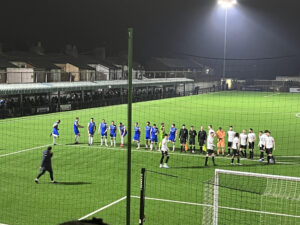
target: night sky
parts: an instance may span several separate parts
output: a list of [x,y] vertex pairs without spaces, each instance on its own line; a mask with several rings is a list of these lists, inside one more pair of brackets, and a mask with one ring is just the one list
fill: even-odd
[[[53,52],[62,51],[67,43],[75,44],[81,53],[97,47],[105,45],[111,54],[115,54],[120,51],[127,50],[127,28],[131,25],[134,29],[134,48],[136,57],[141,58],[152,56],[164,56],[176,53],[183,53],[211,57],[223,57],[224,19],[224,10],[218,7],[215,0],[68,0],[2,0],[1,5],[0,21],[1,33],[0,40],[3,44],[4,49],[9,50],[15,49],[22,50],[28,49],[34,42],[41,41],[47,52]],[[228,58],[249,58],[270,57],[295,54],[299,54],[300,44],[300,3],[296,0],[240,0],[238,6],[229,10],[228,25]]]

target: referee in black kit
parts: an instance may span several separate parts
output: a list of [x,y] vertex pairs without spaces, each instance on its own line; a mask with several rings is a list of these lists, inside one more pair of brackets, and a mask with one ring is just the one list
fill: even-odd
[[198,133],[198,140],[200,148],[200,153],[203,153],[203,146],[205,145],[205,141],[207,137],[207,134],[202,125],[200,128],[200,131]]
[[50,174],[50,178],[52,183],[55,183],[53,176],[53,173],[51,161],[52,155],[53,157],[52,147],[48,146],[50,147],[46,148],[48,149],[43,151],[43,156],[40,169],[41,169],[41,171],[38,175],[35,180],[35,184],[36,182],[38,185],[38,180],[47,170]]

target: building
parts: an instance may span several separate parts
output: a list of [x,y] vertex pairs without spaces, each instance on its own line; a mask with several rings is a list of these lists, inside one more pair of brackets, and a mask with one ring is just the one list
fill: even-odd
[[19,68],[8,61],[8,60],[2,57],[0,57],[0,83],[8,83],[7,78],[7,70],[13,70]]

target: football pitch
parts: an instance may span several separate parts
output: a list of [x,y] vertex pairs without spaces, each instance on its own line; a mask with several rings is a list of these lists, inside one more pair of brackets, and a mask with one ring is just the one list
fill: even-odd
[[[182,224],[203,224],[206,191],[204,185],[213,178],[215,169],[235,170],[249,172],[300,177],[300,94],[284,93],[238,92],[219,92],[215,93],[142,102],[133,104],[133,122],[138,122],[141,129],[141,149],[137,150],[134,143],[132,151],[132,173],[131,224],[139,224],[140,170],[146,167],[146,199],[145,206],[146,224],[161,224],[165,225]],[[111,225],[125,224],[126,210],[126,171],[127,161],[126,140],[124,148],[120,148],[120,138],[117,134],[117,147],[100,147],[100,136],[95,134],[93,146],[88,146],[87,124],[92,116],[98,126],[103,118],[109,124],[113,119],[116,123],[123,122],[127,127],[127,105],[112,106],[9,119],[0,120],[0,223],[12,225],[51,225],[86,218],[99,217]],[[237,133],[252,127],[258,138],[258,131],[269,129],[276,142],[276,150],[274,154],[277,163],[268,165],[258,162],[259,151],[256,140],[255,147],[255,160],[244,159],[241,166],[230,165],[230,157],[216,157],[216,167],[212,166],[211,158],[208,167],[204,167],[205,156],[199,153],[198,143],[196,154],[181,153],[178,139],[175,152],[170,152],[169,169],[159,168],[161,153],[157,151],[149,151],[144,148],[144,128],[147,121],[158,125],[164,121],[167,131],[174,122],[179,130],[184,123],[188,128],[193,125],[196,131],[202,126],[207,130],[207,126],[212,124],[215,131],[221,126],[226,132],[231,124]],[[300,184],[295,190],[296,200],[271,205],[262,211],[267,211],[266,217],[262,220],[260,192],[268,185],[264,182],[251,182],[241,178],[237,180],[226,176],[226,183],[238,182],[239,190],[228,189],[220,192],[220,205],[243,210],[232,210],[224,207],[219,210],[219,224],[273,224],[279,213],[283,214],[280,204],[285,205],[284,219],[276,220],[276,224],[300,224]],[[54,154],[52,160],[55,184],[50,183],[49,174],[42,176],[39,184],[35,184],[34,179],[38,175],[43,150],[52,143],[51,133],[53,123],[60,118],[59,131],[60,135],[53,149]],[[79,124],[85,127],[80,129],[81,135],[78,145],[74,145],[73,124],[76,117],[80,117]],[[294,207],[289,212],[288,207]]]

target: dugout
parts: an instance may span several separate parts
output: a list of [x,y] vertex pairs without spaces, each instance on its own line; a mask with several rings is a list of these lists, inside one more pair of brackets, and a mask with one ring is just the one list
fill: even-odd
[[[0,98],[2,102],[0,106],[0,112],[1,118],[29,115],[78,109],[104,106],[120,104],[125,104],[127,101],[127,80],[108,80],[110,81],[87,82],[70,82],[48,83],[11,84],[0,84]],[[159,79],[133,80],[133,100],[134,102],[188,95],[190,91],[185,89],[187,84],[193,85],[195,80],[184,78],[163,78]]]

